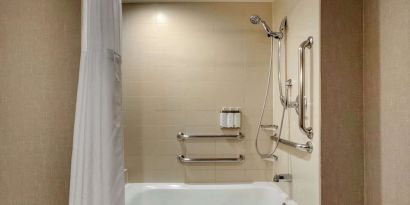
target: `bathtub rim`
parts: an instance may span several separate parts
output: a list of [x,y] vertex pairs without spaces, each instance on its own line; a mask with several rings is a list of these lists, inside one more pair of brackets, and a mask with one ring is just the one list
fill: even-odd
[[297,205],[297,203],[290,198],[288,194],[283,191],[279,186],[272,182],[252,182],[246,183],[248,182],[228,183],[180,183],[182,182],[174,183],[152,183],[143,182],[139,183],[127,183],[125,186],[125,190],[133,188],[136,188],[141,192],[145,190],[152,190],[171,189],[176,190],[195,189],[199,190],[202,189],[211,189],[215,190],[230,189],[239,190],[244,189],[257,188],[268,189],[272,190],[281,196],[285,200],[287,205]]

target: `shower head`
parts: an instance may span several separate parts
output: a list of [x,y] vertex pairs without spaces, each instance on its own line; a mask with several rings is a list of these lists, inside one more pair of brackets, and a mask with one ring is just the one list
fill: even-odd
[[269,26],[267,24],[263,19],[256,15],[254,15],[250,17],[250,21],[251,23],[256,25],[257,24],[262,24],[263,27],[269,37],[270,37],[271,33],[273,33]]
[[257,15],[254,15],[250,17],[250,21],[251,23],[256,25],[257,24],[262,24],[263,27],[268,37],[272,37],[277,39],[281,39],[283,38],[283,34],[285,30],[286,26],[286,16],[283,20],[280,27],[280,31],[278,32],[273,32],[268,25],[262,18]]
[[255,15],[254,15],[250,17],[250,22],[253,24],[259,24],[261,20],[261,18],[259,16]]

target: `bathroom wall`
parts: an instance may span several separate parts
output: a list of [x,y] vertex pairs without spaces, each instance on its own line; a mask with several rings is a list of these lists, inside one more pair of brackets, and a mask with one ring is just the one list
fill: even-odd
[[31,1],[15,0],[13,1],[0,1],[0,114],[0,204],[5,205],[58,205],[68,204],[68,196],[72,135],[73,130],[78,68],[80,56],[80,16],[81,9],[80,0],[55,0]]
[[[267,81],[270,51],[270,43],[261,26],[252,25],[249,21],[250,15],[258,14],[271,23],[271,3],[162,3],[158,4],[123,4],[123,65],[125,156],[129,182],[225,182],[272,181],[273,163],[260,160],[254,148],[254,139]],[[220,130],[218,123],[219,110],[224,106],[242,107],[242,132],[246,138],[243,142],[215,141],[211,140],[186,142],[182,144],[176,140],[177,132],[183,132],[189,134],[222,134],[237,133],[239,130]],[[200,157],[233,156],[243,154],[246,158],[244,164],[218,164],[182,165],[175,160],[177,153]],[[262,150],[267,153],[272,143],[268,137],[270,133],[262,133]],[[272,104],[271,99],[268,103],[264,124],[272,123]]]
[[364,96],[365,124],[364,128],[365,134],[365,205],[410,204],[410,160],[408,152],[410,145],[410,109],[409,105],[410,99],[409,93],[410,78],[410,60],[409,56],[410,44],[410,2],[405,0],[390,1],[386,0],[364,0]]
[[322,111],[321,170],[321,201],[323,205],[342,205],[346,204],[359,205],[365,203],[363,194],[364,182],[363,170],[364,166],[363,111],[363,14],[363,2],[354,0],[332,0],[328,1],[322,0],[321,5],[321,89]]
[[[274,28],[278,29],[281,21],[286,15],[288,24],[287,34],[282,52],[287,54],[282,59],[283,74],[282,79],[292,79],[293,84],[290,93],[290,99],[295,100],[298,95],[298,46],[310,36],[315,40],[311,49],[307,49],[306,54],[306,72],[307,124],[313,127],[313,151],[311,154],[293,149],[283,145],[279,145],[279,158],[278,169],[274,169],[276,173],[290,173],[293,177],[293,183],[279,183],[280,186],[290,194],[292,198],[299,203],[305,205],[316,205],[320,204],[320,165],[321,143],[321,103],[320,54],[320,0],[276,0],[273,4],[273,10]],[[285,120],[284,130],[282,138],[295,142],[304,144],[310,140],[300,131],[298,124],[298,116],[294,109],[288,109]],[[275,124],[279,123],[282,110],[279,102],[277,81],[275,77],[274,83],[275,102],[274,119]],[[275,76],[277,71],[275,66]]]

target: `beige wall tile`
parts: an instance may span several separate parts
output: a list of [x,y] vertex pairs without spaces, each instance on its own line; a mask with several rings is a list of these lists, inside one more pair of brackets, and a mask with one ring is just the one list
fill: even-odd
[[212,140],[210,143],[207,139],[205,142],[205,140],[201,142],[198,141],[194,142],[186,142],[181,146],[184,146],[186,150],[186,154],[191,155],[212,155],[216,153],[215,148],[215,144],[216,144],[215,140]]
[[184,182],[185,179],[184,178],[183,172],[175,170],[151,170],[153,171],[144,172],[142,175],[142,182],[164,183],[169,183],[174,182],[178,183],[179,182]]
[[[295,84],[291,88],[290,93],[291,99],[296,99],[298,92],[298,86],[297,82],[298,76],[298,46],[310,36],[312,36],[314,40],[312,47],[306,51],[306,96],[308,101],[307,108],[310,112],[306,116],[307,124],[312,126],[314,134],[313,139],[309,140],[299,129],[297,113],[292,110],[286,113],[284,131],[283,137],[292,141],[300,143],[305,143],[310,140],[314,147],[312,154],[307,154],[285,146],[279,146],[278,150],[279,160],[277,166],[276,173],[291,173],[293,176],[293,181],[288,190],[293,199],[299,203],[303,202],[304,205],[315,205],[320,204],[321,191],[320,182],[321,172],[320,168],[321,158],[321,106],[321,89],[321,77],[322,73],[321,62],[321,30],[321,21],[320,0],[276,0],[273,4],[273,16],[275,28],[278,28],[283,18],[287,17],[288,26],[284,48],[286,55],[282,61],[287,69],[282,71],[282,77],[291,78]],[[281,106],[277,106],[280,102],[275,101],[274,112],[275,118],[274,122],[278,122],[282,113]],[[273,78],[273,85],[277,90],[277,78]],[[274,59],[276,65],[278,60]],[[274,99],[278,99],[277,95]]]
[[[194,164],[184,165],[185,167],[185,171],[188,172],[190,170],[210,170],[214,171],[216,166],[215,163],[196,163]],[[189,157],[212,157],[214,156],[206,155],[192,155]],[[191,176],[191,180],[193,180],[192,178]]]
[[215,149],[216,153],[221,154],[231,154],[240,153],[244,153],[246,152],[246,148],[248,148],[249,147],[245,147],[245,143],[241,142],[230,141],[226,140],[227,141],[217,141],[219,142],[215,144]]
[[255,155],[253,155],[249,154],[245,156],[247,156],[247,160],[244,163],[245,168],[248,170],[272,170],[274,165],[273,163],[268,161],[262,160],[259,159],[259,156]]
[[186,169],[186,182],[189,183],[211,183],[215,182],[215,170],[206,170],[190,169],[188,166]]
[[[251,142],[256,132],[257,122],[265,89],[269,62],[269,41],[260,29],[249,23],[249,15],[259,14],[271,22],[271,3],[161,3],[159,4],[124,4],[123,50],[124,92],[124,117],[125,149],[130,182],[155,181],[180,181],[180,175],[170,173],[154,178],[169,166],[173,171],[176,165],[183,166],[176,162],[176,154],[184,154],[194,157],[234,156],[237,154],[252,155],[245,163],[236,165],[228,164],[204,164],[188,165],[182,170],[184,181],[192,183],[199,182],[203,183],[221,181],[230,170],[234,170],[234,175],[224,181],[247,181],[267,179],[266,172],[272,172],[272,166],[257,158]],[[218,122],[219,110],[224,106],[237,106],[243,108],[243,127],[241,132],[246,133],[244,142],[231,143],[224,141],[205,140],[180,144],[176,139],[177,132],[183,132],[190,134],[235,134],[238,130],[220,130]],[[269,149],[272,142],[268,139],[263,141],[265,145],[262,149]],[[270,107],[265,118],[266,124],[271,123]],[[163,161],[161,167],[152,162],[156,156],[162,157],[156,161]],[[246,169],[253,169],[246,175]],[[217,177],[214,170],[220,170]],[[268,101],[268,107],[273,104]],[[240,175],[239,179],[234,177]]]
[[239,182],[243,182],[247,181],[245,170],[216,170],[215,173],[215,182],[220,183],[226,183]]
[[246,180],[253,181],[272,181],[273,179],[273,172],[270,170],[245,170],[245,176]]

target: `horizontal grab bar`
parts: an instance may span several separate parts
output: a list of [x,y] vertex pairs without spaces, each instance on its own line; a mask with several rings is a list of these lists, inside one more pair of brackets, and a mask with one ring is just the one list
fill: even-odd
[[246,158],[242,155],[240,155],[236,158],[190,158],[183,155],[178,155],[177,157],[180,162],[183,163],[242,163],[245,159]]
[[[301,144],[297,143],[287,140],[283,139],[279,139],[279,142],[285,145],[295,148],[299,150],[309,152],[307,153],[312,153],[313,149],[313,144],[309,141],[305,144]],[[275,135],[270,137],[272,138],[271,139],[275,141],[277,141],[278,139],[279,138]]]
[[242,133],[239,133],[235,135],[188,135],[181,132],[177,135],[177,139],[180,141],[198,139],[219,139],[236,140],[243,140],[244,137]]

